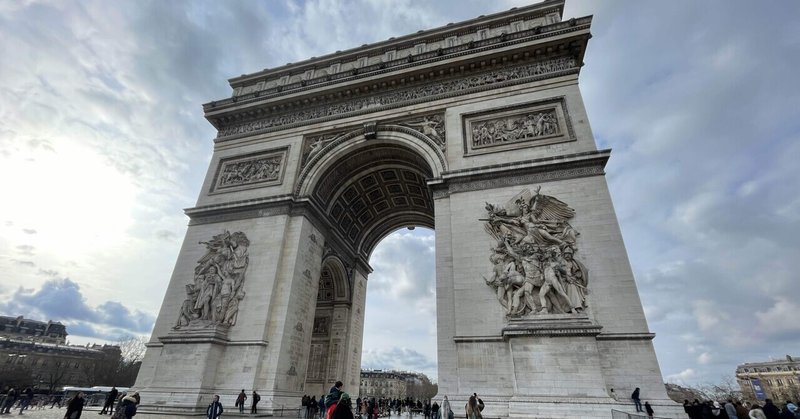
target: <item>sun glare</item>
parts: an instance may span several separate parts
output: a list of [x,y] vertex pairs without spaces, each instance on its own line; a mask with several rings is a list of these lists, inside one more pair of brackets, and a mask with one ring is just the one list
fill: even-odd
[[35,229],[37,234],[26,239],[35,241],[37,250],[55,252],[60,258],[79,258],[83,254],[99,250],[120,240],[132,221],[130,213],[134,200],[135,188],[128,178],[106,163],[103,157],[93,150],[79,145],[60,143],[55,152],[41,149],[37,149],[23,155],[18,154],[8,157],[0,167],[0,177],[11,181],[6,184],[12,198],[0,206],[0,219],[20,228]]

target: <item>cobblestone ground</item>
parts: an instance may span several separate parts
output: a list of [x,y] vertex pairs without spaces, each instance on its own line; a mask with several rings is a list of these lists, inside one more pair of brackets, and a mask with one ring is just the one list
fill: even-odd
[[[26,409],[21,416],[19,413],[19,409],[12,410],[10,414],[6,414],[0,415],[0,419],[22,418],[29,419],[63,419],[66,412],[66,407],[59,408],[55,407],[51,409],[49,405],[43,409],[33,408],[35,409]],[[99,412],[100,408],[91,406],[83,409],[82,419],[94,419],[94,417],[100,418]],[[109,415],[105,415],[106,419],[110,417]]]

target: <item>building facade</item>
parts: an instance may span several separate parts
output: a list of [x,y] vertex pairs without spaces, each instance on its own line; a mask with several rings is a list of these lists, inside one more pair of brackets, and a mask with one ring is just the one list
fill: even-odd
[[60,344],[65,344],[67,335],[66,328],[64,325],[58,322],[48,321],[46,322],[22,318],[23,316],[14,317],[4,316],[0,316],[0,338],[5,338],[45,343]]
[[51,321],[45,322],[20,317],[0,317],[0,391],[10,386],[35,386],[42,390],[53,391],[65,385],[82,386],[91,386],[101,384],[113,384],[114,375],[121,358],[120,346],[113,345],[88,345],[84,346],[66,345],[67,332],[63,324]]
[[784,359],[763,362],[745,363],[737,366],[736,373],[736,378],[744,397],[749,400],[764,400],[769,398],[777,402],[783,402],[787,400],[797,401],[800,397],[800,360],[787,354]]
[[364,398],[373,398],[403,399],[407,397],[408,391],[407,376],[403,373],[395,371],[367,370],[362,369],[359,390],[359,397]]

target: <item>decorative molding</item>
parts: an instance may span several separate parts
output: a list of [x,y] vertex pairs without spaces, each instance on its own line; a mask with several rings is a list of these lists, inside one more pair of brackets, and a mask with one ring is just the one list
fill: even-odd
[[319,122],[367,113],[470,93],[478,92],[490,89],[515,85],[541,79],[578,72],[580,64],[574,56],[566,56],[557,58],[492,70],[469,77],[458,77],[438,82],[426,83],[403,89],[394,89],[390,92],[365,96],[343,101],[336,104],[323,105],[266,117],[258,120],[233,124],[220,129],[217,137],[222,138],[266,132],[302,125],[311,121]]
[[219,161],[212,186],[209,191],[210,194],[282,184],[285,162],[289,147],[279,148],[238,156],[224,158]]
[[[538,12],[532,15],[505,20],[498,26],[481,25],[474,27],[457,29],[453,32],[442,34],[424,40],[388,45],[379,50],[379,55],[369,56],[352,52],[345,56],[339,54],[322,62],[318,61],[300,66],[287,65],[284,71],[272,70],[231,79],[231,85],[234,89],[232,97],[205,104],[205,108],[223,107],[291,94],[348,82],[360,79],[443,61],[527,42],[545,39],[587,29],[591,23],[591,16],[565,21],[551,21],[536,22],[527,19],[539,20],[545,15]],[[418,42],[425,43],[426,52],[408,51],[404,57],[401,49],[410,49]],[[487,39],[480,39],[478,31],[489,28]],[[366,57],[369,65],[361,66],[359,62]],[[515,24],[521,23],[519,19],[525,19],[522,29]],[[448,39],[457,38],[454,45],[450,45]],[[386,51],[395,51],[394,56],[386,55]]]
[[645,340],[649,341],[654,339],[656,335],[655,333],[602,333],[597,336],[597,340],[605,341],[628,340]]
[[504,151],[576,140],[564,97],[557,97],[525,104],[493,109],[476,113],[462,115],[463,135],[463,147],[465,156]]

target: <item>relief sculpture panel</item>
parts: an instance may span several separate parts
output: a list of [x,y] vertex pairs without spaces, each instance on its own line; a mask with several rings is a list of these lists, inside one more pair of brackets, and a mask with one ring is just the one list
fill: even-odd
[[476,114],[464,115],[464,149],[465,155],[470,155],[528,147],[535,144],[542,145],[574,140],[575,138],[563,98],[559,98],[530,104],[486,111]]
[[527,188],[503,205],[485,204],[488,218],[484,219],[486,232],[497,242],[492,248],[489,259],[494,267],[488,277],[484,276],[485,283],[493,289],[508,318],[550,313],[582,313],[587,306],[588,284],[588,270],[576,257],[578,232],[568,222],[574,217],[576,211],[555,197],[541,194],[539,186],[533,194]]
[[231,189],[239,190],[243,187],[256,187],[273,185],[281,183],[283,167],[286,156],[286,149],[268,151],[250,155],[224,159],[220,161],[215,179],[211,192],[221,192]]
[[186,286],[187,297],[182,305],[177,322],[173,329],[177,330],[185,327],[196,328],[214,327],[218,325],[233,326],[236,322],[240,303],[245,297],[243,284],[249,261],[248,249],[250,242],[243,232],[226,232],[214,236],[207,242],[199,242],[206,246],[207,252],[197,263],[194,272],[194,281]]

